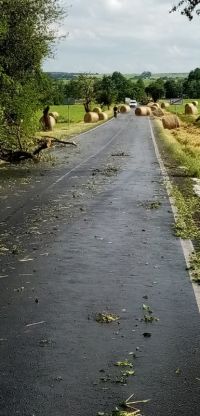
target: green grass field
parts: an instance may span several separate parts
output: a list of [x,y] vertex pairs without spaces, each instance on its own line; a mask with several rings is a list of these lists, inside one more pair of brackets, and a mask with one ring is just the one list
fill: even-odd
[[[170,105],[168,109],[170,112],[179,114],[180,115],[184,115],[185,108],[185,104],[187,103],[191,103],[192,101],[196,101],[196,100],[200,103],[200,99],[193,100],[189,99],[184,99],[183,102],[183,104],[179,105]],[[198,113],[200,110],[200,104],[198,106]]]
[[[85,113],[83,105],[79,104],[75,104],[77,105],[56,105],[50,106],[50,112],[58,112],[59,116],[59,123],[69,123],[67,122],[73,123],[77,123],[82,121]],[[38,118],[39,120],[42,115],[42,110],[37,113]]]
[[[53,132],[45,132],[39,131],[37,135],[48,136],[55,136],[58,138],[68,138],[71,136],[77,135],[94,127],[105,122],[101,121],[94,123],[84,123],[84,116],[85,112],[83,104],[76,104],[74,105],[66,105],[50,106],[50,112],[57,112],[59,115],[58,121],[55,126]],[[105,111],[110,119],[113,113],[112,110],[106,110]],[[37,113],[38,121],[42,115],[42,110]],[[94,106],[95,108],[95,103]]]

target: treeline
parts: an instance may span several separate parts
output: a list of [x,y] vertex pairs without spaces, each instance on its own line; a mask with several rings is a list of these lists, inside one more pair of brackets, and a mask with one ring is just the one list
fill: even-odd
[[46,98],[44,94],[43,100],[48,104],[62,104],[76,100],[84,100],[85,110],[89,112],[90,103],[94,101],[109,108],[113,102],[117,103],[122,102],[128,97],[135,99],[145,105],[151,98],[155,101],[166,98],[166,99],[182,97],[194,99],[200,97],[200,69],[198,68],[188,74],[187,78],[159,78],[156,80],[152,80],[148,78],[148,84],[146,81],[147,77],[140,77],[136,80],[132,79],[127,79],[122,73],[114,71],[112,75],[105,75],[101,78],[98,78],[90,74],[81,74],[67,82],[61,80],[57,81],[50,78],[46,75]]

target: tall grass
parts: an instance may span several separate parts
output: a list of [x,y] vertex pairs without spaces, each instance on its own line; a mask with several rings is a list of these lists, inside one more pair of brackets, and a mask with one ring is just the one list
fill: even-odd
[[200,142],[199,137],[197,132],[196,141],[194,135],[190,139],[190,133],[185,132],[185,140],[183,132],[181,128],[176,130],[175,132],[171,132],[162,128],[161,122],[157,120],[155,127],[156,132],[159,136],[163,142],[165,148],[176,161],[179,165],[184,166],[186,174],[191,177],[196,177],[200,178]]

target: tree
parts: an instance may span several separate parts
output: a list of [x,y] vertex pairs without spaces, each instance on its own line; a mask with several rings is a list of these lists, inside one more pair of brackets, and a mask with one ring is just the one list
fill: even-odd
[[147,79],[151,78],[152,74],[150,71],[146,71],[142,72],[142,74],[140,76],[141,79]]
[[182,0],[178,2],[178,4],[173,7],[170,12],[176,12],[176,11],[181,9],[181,14],[187,16],[189,20],[191,20],[193,19],[193,15],[195,11],[198,15],[200,14],[200,10],[196,8],[199,4],[200,6],[200,0]]
[[184,89],[184,94],[191,98],[198,98],[200,95],[200,68],[196,68],[195,70],[190,72],[188,76],[185,80],[183,85]]
[[0,124],[0,137],[1,143],[7,142],[10,146],[26,146],[27,138],[33,131],[35,127],[34,113],[40,104],[40,100],[43,88],[42,83],[42,76],[41,65],[44,58],[50,55],[56,36],[52,28],[61,18],[62,11],[59,5],[59,0],[0,0],[0,52],[0,88],[1,92],[0,99],[0,107],[1,111]]
[[124,102],[127,95],[128,81],[120,72],[115,71],[112,75],[112,81],[113,81],[116,92],[116,102]]
[[169,79],[165,82],[164,86],[165,92],[165,97],[169,99],[171,98],[175,98],[180,97],[183,95],[183,88],[184,78],[183,80],[179,79]]
[[111,105],[116,99],[117,95],[117,91],[116,91],[114,82],[111,76],[106,76],[105,74],[102,79],[97,82],[95,87],[96,91],[96,101],[101,104],[106,105],[108,108],[109,109]]
[[164,83],[162,79],[158,79],[158,80],[151,83],[149,85],[145,90],[148,96],[152,97],[153,101],[156,102],[163,97],[165,92],[164,87]]
[[66,86],[65,92],[68,98],[71,97],[69,98],[83,99],[84,101],[83,106],[84,104],[85,111],[87,112],[92,111],[90,107],[92,102],[95,98],[95,82],[96,78],[87,74],[81,74],[75,80],[71,80]]

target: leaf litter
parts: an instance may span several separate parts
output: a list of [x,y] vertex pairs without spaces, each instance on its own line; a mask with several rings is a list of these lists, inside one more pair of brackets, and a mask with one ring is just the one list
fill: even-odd
[[[97,416],[142,416],[141,410],[138,408],[138,404],[145,404],[149,402],[151,400],[147,399],[148,400],[131,401],[132,397],[133,399],[134,394],[132,394],[132,395],[128,397],[128,399],[121,403],[119,407],[120,408],[116,407],[116,409],[110,413],[99,412],[98,411]],[[137,408],[136,406],[137,404]]]
[[[159,318],[158,318],[154,316],[153,317],[153,312],[150,307],[151,306],[149,306],[145,304],[143,304],[142,307],[144,312],[147,312],[143,314],[145,315],[144,316],[142,320],[146,322],[147,323],[151,323],[160,321],[159,320]],[[152,335],[148,333],[144,333],[143,335],[147,337],[150,336]]]
[[102,313],[97,313],[95,317],[96,322],[101,323],[111,323],[119,320],[120,318],[120,317],[113,313],[108,313],[104,312]]

